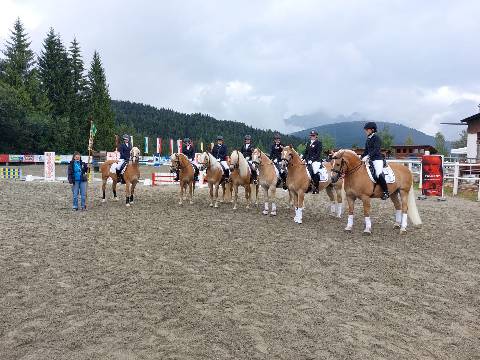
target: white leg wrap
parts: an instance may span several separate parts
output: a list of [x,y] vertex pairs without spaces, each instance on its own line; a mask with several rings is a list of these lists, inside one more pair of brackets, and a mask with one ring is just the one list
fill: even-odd
[[401,228],[405,229],[407,227],[408,219],[408,215],[406,214],[402,214],[402,217]]
[[330,212],[334,214],[336,213],[336,203],[334,202],[332,202],[330,206]]
[[340,202],[337,206],[337,217],[341,217],[342,216],[343,208],[342,204]]
[[347,223],[347,227],[349,228],[353,227],[354,217],[353,215],[349,215],[348,218]]
[[298,223],[302,223],[303,213],[303,208],[298,208],[298,217],[297,221]]
[[370,217],[365,217],[365,228],[367,229],[371,229],[371,221]]
[[264,204],[264,208],[267,212],[269,208],[268,206],[268,202],[265,202]]
[[402,210],[396,210],[395,215],[395,222],[399,224],[401,223],[402,219]]
[[275,203],[272,203],[271,206],[271,210],[272,212],[276,212],[277,208]]

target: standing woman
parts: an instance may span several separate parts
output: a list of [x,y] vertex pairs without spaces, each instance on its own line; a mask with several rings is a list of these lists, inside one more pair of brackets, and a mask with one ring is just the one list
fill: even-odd
[[86,194],[87,170],[88,172],[87,164],[81,160],[81,156],[79,152],[75,152],[71,161],[68,166],[68,180],[71,185],[72,183],[73,201],[73,210],[78,210],[78,197],[79,191],[81,196],[81,209],[86,211]]

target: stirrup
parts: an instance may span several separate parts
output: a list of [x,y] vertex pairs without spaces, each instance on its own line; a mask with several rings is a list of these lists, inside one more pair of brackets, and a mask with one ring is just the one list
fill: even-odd
[[387,200],[390,196],[388,192],[384,192],[381,198],[383,200]]

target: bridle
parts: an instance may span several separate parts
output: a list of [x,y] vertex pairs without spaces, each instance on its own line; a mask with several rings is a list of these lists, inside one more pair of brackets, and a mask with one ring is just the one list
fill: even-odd
[[130,152],[130,162],[133,163],[137,163],[139,162],[139,158],[140,158],[139,154],[135,155],[132,155],[134,149],[133,148]]
[[[258,167],[263,164],[262,163],[261,158],[264,153],[259,149],[255,149],[258,150],[259,154],[258,156],[258,160],[252,160],[252,163],[257,167]],[[267,158],[269,161],[269,163],[273,164],[273,163],[267,156]]]
[[207,152],[206,154],[208,155],[204,157],[206,158],[205,162],[201,163],[199,161],[199,170],[203,171],[204,170],[209,168],[210,166],[210,157]]
[[236,164],[232,165],[231,166],[231,170],[239,169],[239,164],[240,162],[239,151],[237,150],[234,151],[237,153],[237,160]]
[[341,159],[341,161],[339,169],[332,168],[332,172],[336,174],[339,178],[343,176],[349,175],[355,173],[363,164],[363,162],[361,162],[350,170],[347,167],[344,171],[344,165],[345,167],[347,166],[347,162],[343,159],[343,154],[341,158],[335,156],[331,159],[336,160]]

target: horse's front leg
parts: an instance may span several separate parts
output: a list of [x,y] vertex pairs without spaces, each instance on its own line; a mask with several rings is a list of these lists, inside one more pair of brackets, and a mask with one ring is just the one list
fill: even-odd
[[214,207],[217,208],[218,208],[218,198],[219,186],[220,186],[219,184],[215,184],[215,200]]
[[371,233],[371,229],[372,225],[371,224],[370,213],[371,205],[371,201],[370,197],[363,197],[362,199],[364,212],[365,222],[365,228],[363,233],[366,235],[370,235]]
[[116,201],[118,201],[117,193],[116,189],[117,185],[117,181],[116,179],[112,179],[112,191],[114,196],[113,200]]
[[239,187],[236,183],[235,185],[233,185],[234,194],[233,201],[234,205],[233,209],[235,210],[237,209],[238,195],[238,191]]
[[125,184],[126,203],[126,206],[129,207],[130,205],[130,193],[129,191],[130,183],[127,181]]
[[209,206],[212,207],[214,206],[213,201],[213,197],[214,195],[213,190],[214,184],[209,182],[208,184],[209,188],[210,202]]
[[355,197],[351,196],[352,195],[347,195],[347,201],[349,209],[349,214],[347,222],[347,227],[346,225],[345,231],[349,232],[352,230],[354,218],[354,207]]
[[264,209],[262,213],[265,215],[268,215],[269,211],[269,201],[270,203],[269,194],[269,188],[266,186],[264,186],[262,185],[263,190],[265,199],[266,199],[264,205]]
[[137,182],[133,182],[131,185],[130,192],[130,204],[134,204],[134,194],[135,188],[137,184]]
[[192,204],[193,204],[193,188],[194,180],[193,180],[189,182],[189,193],[190,199],[189,203]]
[[103,192],[102,199],[102,203],[106,202],[106,186],[107,180],[108,178],[104,179],[102,179],[102,194]]
[[245,196],[247,204],[246,207],[248,209],[250,208],[251,198],[252,191],[251,190],[251,184],[249,184],[245,186]]
[[296,222],[300,225],[303,221],[304,200],[304,193],[301,189],[297,194],[297,199],[296,218],[297,216]]
[[275,201],[276,193],[276,184],[273,184],[270,189],[268,200],[271,204],[271,210],[270,214],[274,216],[278,215],[277,214],[277,210]]
[[183,199],[184,185],[182,180],[180,180],[179,185],[180,185],[179,196],[179,203],[177,204],[182,205],[183,203]]

